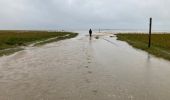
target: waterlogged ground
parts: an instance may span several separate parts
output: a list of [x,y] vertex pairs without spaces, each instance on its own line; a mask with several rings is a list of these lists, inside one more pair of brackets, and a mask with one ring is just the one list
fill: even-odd
[[125,42],[117,41],[115,37],[109,37],[114,35],[107,33],[101,33],[96,35],[91,38],[83,34],[81,34],[75,38],[52,43],[43,46],[35,47],[29,47],[24,50],[9,56],[5,56],[0,58],[0,100],[169,100],[170,98],[170,62],[162,59],[157,58],[142,51],[133,48],[126,43]]

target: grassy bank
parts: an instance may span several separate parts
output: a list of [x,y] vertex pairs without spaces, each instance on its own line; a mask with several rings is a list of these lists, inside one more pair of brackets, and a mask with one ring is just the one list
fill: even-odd
[[146,34],[128,33],[130,34],[117,34],[118,40],[126,41],[127,42],[134,47],[137,48],[144,50],[156,56],[164,58],[170,60],[170,34],[153,34],[152,37],[151,48],[148,48],[148,35]]
[[[21,50],[20,46],[26,46],[33,43],[38,42],[34,45],[47,43],[51,42],[65,39],[70,38],[77,36],[77,33],[65,32],[55,32],[39,31],[0,31],[0,56],[6,54],[11,53],[16,51]],[[37,41],[42,41],[40,42]],[[53,39],[50,39],[51,38]],[[48,39],[50,40],[47,40]]]

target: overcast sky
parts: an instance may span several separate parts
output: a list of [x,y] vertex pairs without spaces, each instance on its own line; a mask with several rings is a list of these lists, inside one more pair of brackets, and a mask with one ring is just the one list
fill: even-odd
[[0,0],[0,29],[75,29],[98,28],[133,28],[144,29],[148,27],[149,17],[153,17],[154,24],[154,28],[166,29],[170,28],[170,0]]

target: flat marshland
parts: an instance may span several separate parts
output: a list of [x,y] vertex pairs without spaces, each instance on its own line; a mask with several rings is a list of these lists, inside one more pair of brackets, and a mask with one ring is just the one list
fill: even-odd
[[[64,39],[69,38],[71,38],[77,36],[77,33],[65,32],[56,32],[40,31],[11,31],[3,30],[5,31],[0,31],[0,55],[4,54],[5,53],[4,50],[14,48],[21,46],[26,46],[32,43],[36,42],[41,41],[52,38],[56,38],[54,39],[52,39],[48,41],[42,42],[41,43],[41,44],[50,42]],[[11,50],[13,51],[17,50],[15,49],[16,50]]]
[[170,60],[170,34],[166,33],[158,33],[152,34],[151,39],[151,48],[148,48],[148,34],[136,33],[119,33],[118,35],[117,33],[118,40],[126,41],[127,42],[134,47],[137,48],[144,50],[156,56],[164,58]]

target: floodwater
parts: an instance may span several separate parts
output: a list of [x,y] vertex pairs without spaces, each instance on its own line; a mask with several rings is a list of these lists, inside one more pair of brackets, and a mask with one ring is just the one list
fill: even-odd
[[52,43],[37,47],[29,47],[24,50],[9,56],[5,56],[0,58],[0,100],[170,100],[170,62],[160,58],[155,57],[143,51],[133,48],[124,42],[118,41],[114,35],[110,33],[97,33],[91,38],[83,34],[81,34],[75,38]]

